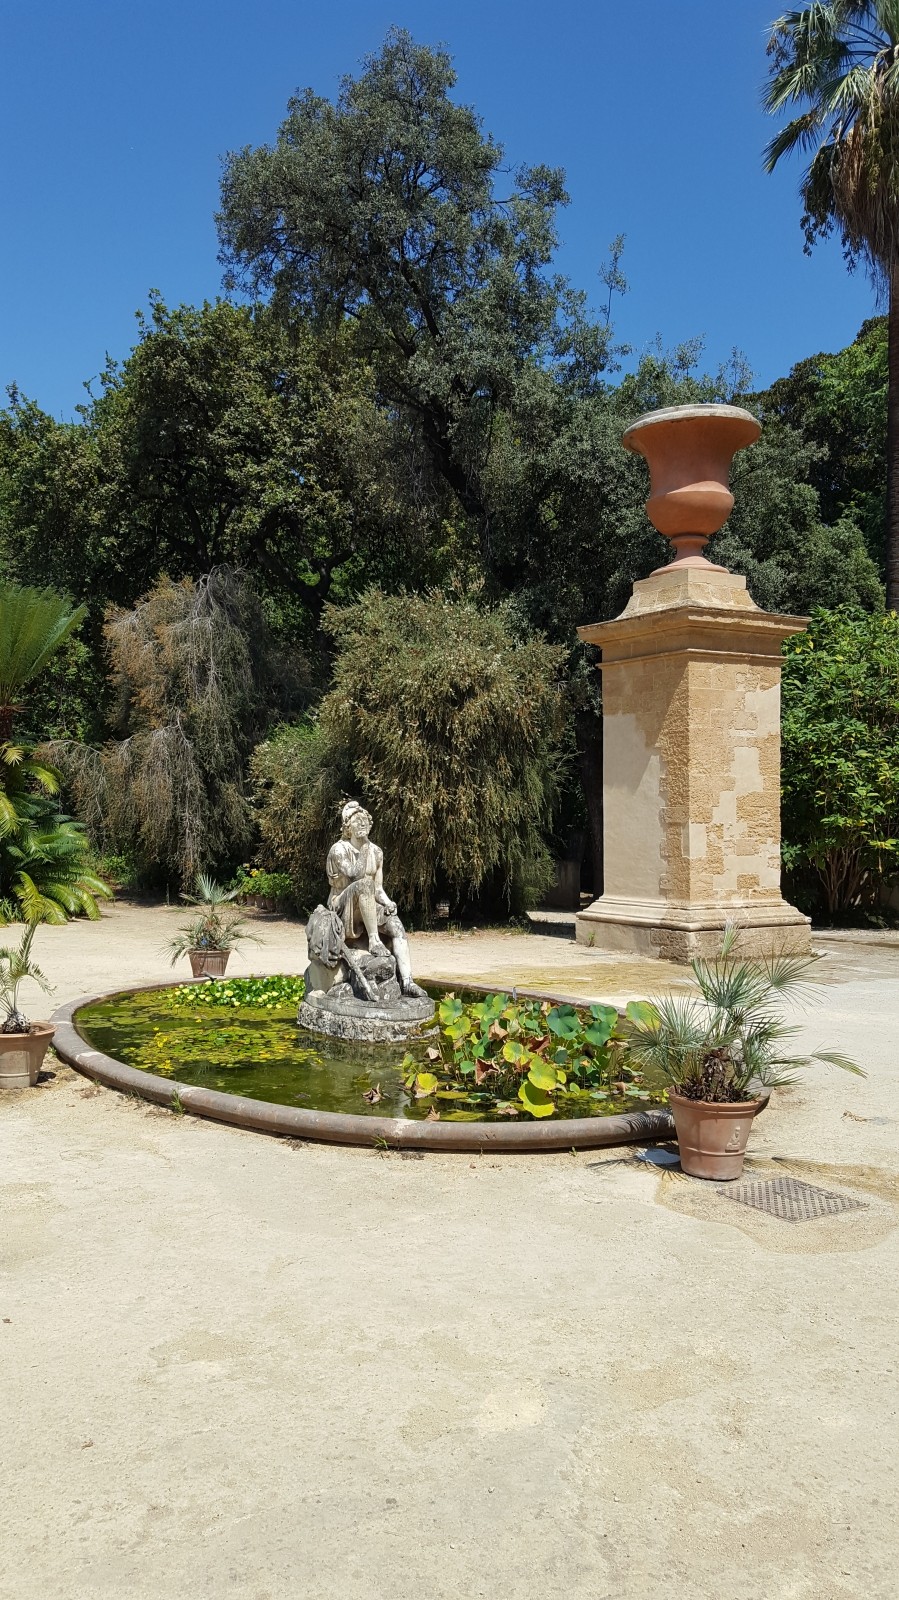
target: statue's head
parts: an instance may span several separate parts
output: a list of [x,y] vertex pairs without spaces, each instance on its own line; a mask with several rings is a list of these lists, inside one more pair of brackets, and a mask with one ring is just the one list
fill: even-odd
[[343,837],[350,840],[368,838],[372,824],[371,815],[356,801],[348,801],[342,809],[341,816],[343,828]]

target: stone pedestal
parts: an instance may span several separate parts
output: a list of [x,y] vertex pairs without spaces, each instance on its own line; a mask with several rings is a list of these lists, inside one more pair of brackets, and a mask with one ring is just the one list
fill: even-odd
[[578,630],[582,638],[602,651],[604,764],[604,894],[577,918],[577,940],[603,949],[645,954],[681,962],[718,953],[723,926],[731,920],[742,928],[738,954],[806,953],[810,948],[810,921],[782,898],[780,884],[780,648],[784,638],[805,628],[807,619],[765,613],[754,605],[743,578],[695,559],[665,567],[634,586],[633,596],[620,618]]

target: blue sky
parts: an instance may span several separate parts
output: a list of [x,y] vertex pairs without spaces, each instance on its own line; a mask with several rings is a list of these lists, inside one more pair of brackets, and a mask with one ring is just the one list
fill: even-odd
[[764,384],[810,353],[847,344],[874,307],[865,278],[848,276],[836,241],[803,255],[795,164],[768,178],[761,170],[761,150],[772,129],[760,108],[766,22],[783,7],[775,0],[642,0],[642,4],[467,0],[448,5],[422,0],[345,0],[331,6],[298,0],[0,0],[0,197],[5,238],[0,263],[0,389],[13,380],[52,414],[66,418],[84,397],[82,384],[100,371],[106,352],[122,358],[136,339],[135,311],[157,287],[169,303],[214,298],[222,283],[213,221],[223,152],[272,139],[293,89],[309,84],[328,96],[395,22],[426,42],[446,42],[456,60],[459,98],[477,107],[487,129],[504,144],[509,164],[543,161],[565,167],[572,203],[561,219],[561,269],[599,302],[598,268],[614,235],[627,234],[624,268],[632,289],[615,308],[616,333],[638,349],[704,335],[707,365],[714,367],[739,346]]

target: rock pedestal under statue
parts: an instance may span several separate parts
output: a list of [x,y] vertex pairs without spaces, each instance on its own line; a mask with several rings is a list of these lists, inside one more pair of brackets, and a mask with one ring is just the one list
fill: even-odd
[[412,980],[408,941],[395,904],[383,888],[383,852],[370,839],[371,817],[357,802],[351,801],[342,810],[343,835],[328,852],[326,867],[330,890],[327,904],[316,907],[306,928],[309,962],[305,977],[305,996],[298,1009],[298,1023],[301,1028],[351,1042],[400,1043],[434,1033],[434,1001]]
[[727,485],[732,453],[757,439],[760,425],[749,414],[730,407],[696,406],[651,414],[629,429],[623,443],[648,459],[654,484],[647,513],[675,545],[675,560],[638,583],[624,612],[616,620],[579,629],[581,638],[602,650],[603,718],[604,893],[577,918],[577,939],[596,948],[651,955],[680,962],[717,953],[726,922],[740,926],[739,954],[808,953],[811,922],[782,898],[780,882],[780,690],[782,641],[805,628],[807,619],[761,612],[748,594],[745,579],[712,564],[700,553],[708,537],[722,525],[733,503]]

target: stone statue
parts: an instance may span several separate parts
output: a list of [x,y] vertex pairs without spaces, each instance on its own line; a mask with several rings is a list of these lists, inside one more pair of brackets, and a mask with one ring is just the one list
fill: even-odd
[[302,1026],[348,1039],[399,1041],[420,1034],[422,1022],[433,1020],[434,1004],[412,978],[408,941],[396,906],[383,887],[383,851],[370,840],[372,818],[357,801],[349,801],[342,809],[342,837],[329,848],[326,867],[330,890],[327,905],[319,905],[309,918],[306,931],[309,956],[305,997],[297,1016]]

